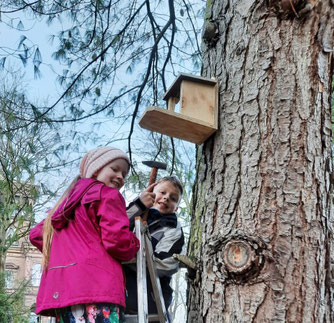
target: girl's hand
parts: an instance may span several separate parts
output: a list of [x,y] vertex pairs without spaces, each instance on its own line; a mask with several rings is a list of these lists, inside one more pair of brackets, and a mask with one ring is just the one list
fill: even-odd
[[147,207],[145,208],[150,208],[153,206],[155,199],[155,193],[153,193],[153,190],[157,183],[154,183],[149,186],[141,193],[139,197],[140,197],[141,202]]

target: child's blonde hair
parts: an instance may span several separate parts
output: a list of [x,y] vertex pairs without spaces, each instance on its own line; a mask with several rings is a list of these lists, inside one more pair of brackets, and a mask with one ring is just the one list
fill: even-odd
[[71,183],[67,188],[63,194],[52,209],[48,212],[48,215],[44,222],[43,227],[43,247],[42,251],[43,257],[42,261],[43,265],[43,268],[46,269],[48,265],[49,261],[50,251],[54,230],[52,226],[51,221],[52,216],[54,213],[65,199],[66,198],[67,198],[69,193],[74,186],[81,177],[78,175]]

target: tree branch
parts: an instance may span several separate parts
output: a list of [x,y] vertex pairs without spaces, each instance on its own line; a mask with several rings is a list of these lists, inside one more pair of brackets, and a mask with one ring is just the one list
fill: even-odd
[[128,139],[128,147],[130,160],[132,160],[131,145],[131,137],[133,133],[135,120],[137,116],[141,98],[142,93],[147,83],[149,77],[152,64],[154,58],[156,54],[157,48],[160,41],[163,36],[168,29],[170,25],[174,23],[175,19],[175,15],[174,6],[173,0],[169,0],[168,2],[169,4],[169,8],[170,16],[168,21],[155,40],[154,44],[152,48],[151,53],[149,60],[148,65],[144,79],[140,87],[137,97],[135,108],[132,117],[130,129]]

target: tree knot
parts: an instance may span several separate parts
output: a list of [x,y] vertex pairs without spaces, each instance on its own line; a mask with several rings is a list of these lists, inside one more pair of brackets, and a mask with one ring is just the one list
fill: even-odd
[[262,253],[263,247],[263,243],[254,241],[247,238],[239,238],[235,239],[233,238],[227,242],[223,248],[223,256],[225,267],[229,278],[236,282],[240,283],[244,283],[250,279],[258,275],[262,268],[264,263],[264,258]]

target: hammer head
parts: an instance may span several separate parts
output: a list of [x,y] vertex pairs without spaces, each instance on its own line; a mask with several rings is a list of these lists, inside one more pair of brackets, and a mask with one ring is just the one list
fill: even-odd
[[154,161],[143,161],[142,163],[145,165],[150,167],[153,168],[166,170],[167,166],[167,164],[165,163]]

